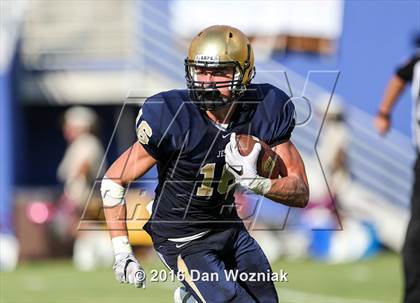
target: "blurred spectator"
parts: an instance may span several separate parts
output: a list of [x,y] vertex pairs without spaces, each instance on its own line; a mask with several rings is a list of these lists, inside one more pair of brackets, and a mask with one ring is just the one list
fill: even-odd
[[57,226],[60,230],[61,234],[75,238],[73,249],[73,260],[76,267],[81,270],[89,270],[93,269],[98,265],[108,265],[112,264],[113,253],[107,233],[99,230],[77,231],[82,214],[92,207],[94,207],[94,196],[89,196],[98,173],[100,173],[101,163],[104,158],[104,149],[99,139],[94,135],[93,131],[97,125],[97,117],[94,111],[88,108],[79,106],[70,108],[66,111],[64,116],[63,133],[68,145],[64,156],[58,168],[57,175],[64,185],[64,191],[59,203],[59,210],[56,219]]
[[[307,168],[311,191],[310,203],[308,210],[312,208],[322,209],[331,214],[331,210],[335,209],[334,201],[338,199],[340,193],[350,179],[347,164],[347,153],[349,137],[345,120],[344,107],[343,102],[339,96],[335,96],[330,100],[330,95],[323,95],[318,98],[314,111],[318,119],[322,125],[322,129],[316,147],[318,159],[315,156],[307,160]],[[327,188],[326,181],[329,183]],[[336,215],[333,214],[335,220]]]
[[329,186],[334,196],[342,187],[342,186],[349,176],[347,164],[347,153],[349,137],[345,120],[344,103],[339,96],[334,96],[329,104],[330,96],[328,95],[323,97],[317,104],[316,112],[321,119],[325,116],[325,120],[323,125],[321,137],[317,147],[318,155],[321,161],[324,172],[328,181]]
[[385,93],[374,121],[375,128],[381,135],[385,135],[389,130],[391,126],[391,114],[395,104],[408,83],[412,81],[413,109],[412,120],[414,140],[416,146],[417,158],[414,168],[414,182],[411,200],[411,218],[408,225],[405,241],[402,252],[404,267],[405,286],[404,295],[404,302],[408,303],[415,302],[420,302],[420,223],[420,33],[416,40],[417,51],[412,57],[403,64],[399,66],[385,89]]
[[92,132],[97,122],[96,114],[90,109],[83,107],[73,107],[66,111],[64,118],[63,133],[66,140],[69,144],[57,172],[58,177],[64,184],[64,191],[67,197],[79,208],[86,200],[91,188],[92,183],[95,179],[100,168],[101,162],[104,156],[104,151],[101,143],[97,137]]

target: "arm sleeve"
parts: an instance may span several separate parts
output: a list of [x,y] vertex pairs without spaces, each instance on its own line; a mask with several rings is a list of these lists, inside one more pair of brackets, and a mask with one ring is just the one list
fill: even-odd
[[269,135],[266,142],[272,147],[282,143],[290,139],[293,130],[295,126],[295,108],[293,103],[287,94],[281,90],[277,88],[273,88],[270,93],[269,100],[271,102],[268,102],[270,110],[272,113],[272,117],[270,125]]
[[398,67],[396,71],[396,75],[397,75],[403,80],[406,82],[411,82],[413,78],[414,67],[417,62],[418,62],[419,58],[415,56],[414,56],[403,64]]

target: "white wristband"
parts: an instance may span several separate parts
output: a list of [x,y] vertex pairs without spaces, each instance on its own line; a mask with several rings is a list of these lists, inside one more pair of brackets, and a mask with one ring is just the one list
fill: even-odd
[[124,204],[125,202],[124,198],[126,190],[124,187],[108,178],[105,175],[101,183],[101,193],[103,204],[103,205],[107,207],[111,207],[115,206],[119,204]]
[[271,188],[272,184],[271,180],[267,178],[260,177],[256,177],[249,185],[249,189],[260,195],[264,195],[268,193]]
[[133,254],[132,249],[127,236],[118,236],[111,239],[114,252],[114,255],[117,255],[122,253],[127,254]]

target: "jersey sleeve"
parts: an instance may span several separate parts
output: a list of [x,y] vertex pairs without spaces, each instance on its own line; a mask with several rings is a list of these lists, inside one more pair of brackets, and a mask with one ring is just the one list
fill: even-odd
[[175,152],[179,151],[181,147],[184,130],[183,124],[179,122],[183,117],[179,117],[179,113],[184,111],[178,111],[180,104],[172,95],[169,103],[163,94],[158,94],[146,100],[140,109],[136,121],[136,132],[138,141],[152,157],[159,161],[165,161]]
[[411,82],[413,78],[414,68],[415,65],[419,60],[418,56],[414,56],[407,61],[399,66],[396,71],[396,75],[397,75],[403,80],[406,82]]
[[272,147],[282,143],[290,139],[293,130],[295,125],[295,107],[288,95],[276,87],[271,86],[266,95],[264,102],[264,114],[263,114],[265,122],[261,124],[263,135],[262,137],[266,143]]

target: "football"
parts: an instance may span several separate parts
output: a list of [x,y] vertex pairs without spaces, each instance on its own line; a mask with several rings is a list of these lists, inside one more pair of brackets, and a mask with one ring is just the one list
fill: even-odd
[[284,163],[281,159],[270,147],[270,146],[256,137],[248,135],[244,135],[238,134],[236,137],[237,144],[239,152],[242,156],[247,156],[252,151],[255,144],[260,143],[262,147],[258,158],[257,165],[257,169],[258,175],[266,178],[275,179],[279,176],[286,176],[286,168]]

